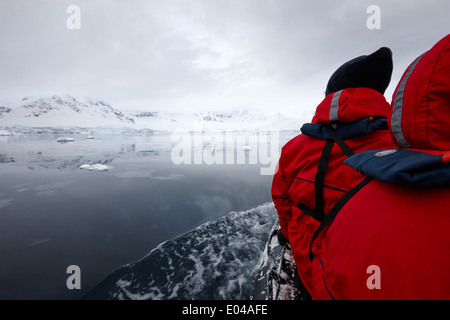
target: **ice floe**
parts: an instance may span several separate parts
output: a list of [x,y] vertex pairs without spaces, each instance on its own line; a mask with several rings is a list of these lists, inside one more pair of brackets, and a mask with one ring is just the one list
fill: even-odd
[[84,164],[79,167],[81,169],[92,171],[108,171],[110,168],[106,165],[102,164],[98,164],[90,165],[88,164]]

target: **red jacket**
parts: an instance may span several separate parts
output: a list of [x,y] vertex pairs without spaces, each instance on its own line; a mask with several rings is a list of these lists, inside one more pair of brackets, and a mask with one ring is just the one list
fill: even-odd
[[319,245],[313,247],[313,299],[450,299],[450,150],[450,61],[450,34],[436,44],[433,48],[413,62],[405,72],[393,96],[392,113],[389,118],[390,129],[397,144],[403,148],[366,151],[348,158],[345,163],[374,179],[349,200],[339,212],[332,223],[319,236]]
[[[308,291],[312,293],[311,266],[308,253],[311,239],[320,222],[300,209],[302,205],[312,210],[316,208],[315,181],[321,155],[325,145],[331,138],[324,127],[332,123],[339,125],[335,129],[354,153],[370,149],[391,148],[395,146],[387,129],[386,118],[390,111],[390,106],[386,101],[383,95],[374,90],[367,88],[350,88],[328,95],[325,99],[317,108],[315,116],[310,124],[305,124],[302,128],[302,134],[291,140],[283,147],[277,170],[274,176],[272,187],[272,198],[278,213],[282,233],[289,240],[300,277]],[[342,163],[347,157],[337,144],[332,147],[323,185],[323,211],[325,216],[335,203],[340,198],[365,176],[361,173]]]

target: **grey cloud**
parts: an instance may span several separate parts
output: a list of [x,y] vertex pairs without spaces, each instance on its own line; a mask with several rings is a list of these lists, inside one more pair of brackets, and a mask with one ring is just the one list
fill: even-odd
[[[128,0],[57,0],[1,0],[0,5],[0,99],[39,94],[66,93],[103,99],[117,105],[151,109],[202,108],[219,108],[247,106],[290,111],[296,108],[314,108],[316,102],[320,102],[329,76],[342,63],[358,55],[370,53],[382,46],[390,46],[394,53],[395,68],[390,92],[410,61],[448,33],[450,23],[447,14],[450,5],[446,0],[418,1],[376,1],[382,11],[382,30],[370,30],[366,28],[367,8],[373,1],[361,1],[237,0]],[[71,3],[81,7],[81,30],[68,30],[65,24],[68,16],[65,11]]]

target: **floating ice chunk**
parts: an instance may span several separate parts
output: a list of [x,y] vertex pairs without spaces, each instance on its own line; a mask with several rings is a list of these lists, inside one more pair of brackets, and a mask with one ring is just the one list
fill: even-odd
[[5,130],[0,130],[0,136],[11,136],[14,134],[10,132]]
[[30,246],[35,246],[40,245],[51,240],[51,238],[32,238],[30,242]]
[[251,151],[251,147],[247,145],[246,145],[242,147],[242,150],[247,151]]
[[88,165],[90,164],[84,164],[79,167],[81,169],[86,169],[92,171],[92,170],[99,171],[108,171],[109,169],[110,168],[106,165],[100,164]]
[[101,171],[105,171],[109,170],[109,167],[105,165],[101,164],[95,164],[92,166],[93,170]]
[[60,137],[62,138],[58,138],[57,141],[58,142],[74,142],[74,138]]

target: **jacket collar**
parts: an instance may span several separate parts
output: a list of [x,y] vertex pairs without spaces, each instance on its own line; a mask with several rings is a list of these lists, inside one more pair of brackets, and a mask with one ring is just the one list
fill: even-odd
[[[387,118],[373,118],[367,117],[359,120],[347,123],[334,123],[333,126],[337,132],[339,136],[343,139],[348,139],[366,135],[378,129],[388,130],[387,122]],[[303,134],[314,137],[319,139],[328,140],[332,139],[332,138],[326,129],[326,125],[321,123],[307,123],[302,126],[301,131]]]

